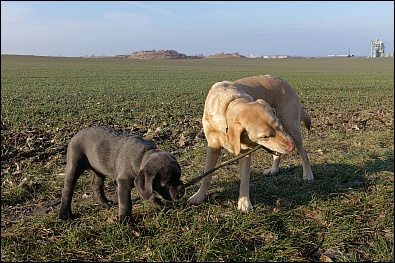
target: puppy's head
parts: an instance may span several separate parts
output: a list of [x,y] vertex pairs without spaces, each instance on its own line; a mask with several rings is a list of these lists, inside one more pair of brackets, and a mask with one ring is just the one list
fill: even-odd
[[180,199],[184,195],[185,191],[184,183],[181,180],[181,169],[175,157],[170,153],[158,151],[154,151],[146,154],[139,172],[134,182],[137,189],[144,200],[148,200],[152,195],[159,196],[168,201],[175,201]]
[[252,147],[258,143],[275,152],[285,154],[292,151],[294,148],[294,144],[292,139],[288,134],[283,131],[282,126],[275,114],[274,110],[268,103],[260,99],[253,102],[247,103],[243,109],[239,111],[233,122],[229,124],[227,135],[227,140],[236,155],[240,153],[242,144]]

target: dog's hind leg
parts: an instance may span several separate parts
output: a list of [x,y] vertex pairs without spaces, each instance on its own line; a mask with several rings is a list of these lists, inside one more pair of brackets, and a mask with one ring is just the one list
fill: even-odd
[[[212,173],[203,178],[201,185],[198,191],[194,195],[189,198],[187,202],[190,204],[200,204],[204,199],[207,195],[209,187],[211,183],[212,177]],[[206,172],[214,168],[216,164],[221,153],[221,148],[214,148],[209,146],[207,147],[206,162],[204,172]]]
[[311,119],[307,112],[302,108],[300,108],[300,105],[295,105],[292,107],[289,105],[291,109],[292,108],[298,109],[298,107],[302,110],[299,112],[295,110],[287,112],[281,112],[277,111],[277,115],[281,122],[283,126],[284,130],[292,139],[300,155],[302,160],[303,170],[303,180],[305,181],[312,182],[314,179],[309,160],[307,153],[304,148],[300,122],[303,121],[307,129],[310,129],[311,125]]
[[303,140],[302,135],[300,130],[293,130],[289,131],[289,134],[293,140],[302,160],[303,170],[303,180],[309,182],[310,182],[314,181],[314,177],[312,172],[311,167],[307,153],[303,145]]
[[73,217],[72,213],[71,208],[72,199],[76,183],[80,176],[86,168],[86,162],[82,160],[73,160],[72,157],[71,151],[70,151],[65,171],[64,184],[63,191],[62,189],[61,203],[58,216],[61,219],[65,220]]
[[91,176],[91,184],[94,196],[94,197],[98,203],[102,206],[108,208],[112,203],[113,205],[113,201],[107,199],[105,195],[104,189],[104,185],[105,177],[102,175],[92,170],[89,171],[89,172]]

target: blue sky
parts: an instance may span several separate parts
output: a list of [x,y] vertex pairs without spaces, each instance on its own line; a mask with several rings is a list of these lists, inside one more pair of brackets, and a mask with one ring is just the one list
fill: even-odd
[[370,52],[370,41],[377,38],[385,43],[385,53],[394,53],[394,1],[315,1],[183,1],[179,2],[163,1],[1,1],[1,54],[11,54],[76,57],[88,55],[107,56],[131,53],[144,50],[162,50],[171,49],[187,55],[202,54],[206,56],[224,52],[258,56],[269,55],[312,56],[325,56],[335,54],[353,54],[357,56],[368,56]]

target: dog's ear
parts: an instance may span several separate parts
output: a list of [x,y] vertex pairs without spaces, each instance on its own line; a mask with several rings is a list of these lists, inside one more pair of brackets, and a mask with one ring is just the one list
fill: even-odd
[[153,192],[153,183],[155,176],[155,174],[153,174],[143,169],[141,169],[138,174],[134,181],[134,183],[138,191],[144,200],[147,200],[152,196]]
[[241,137],[241,135],[244,129],[243,128],[239,122],[234,122],[230,124],[229,127],[227,134],[226,133],[227,140],[230,145],[233,149],[236,156],[237,155],[240,153],[241,147],[240,143]]

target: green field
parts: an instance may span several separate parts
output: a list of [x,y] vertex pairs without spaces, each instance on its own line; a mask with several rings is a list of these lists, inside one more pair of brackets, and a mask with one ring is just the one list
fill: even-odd
[[[394,261],[394,58],[288,59],[281,60],[247,59],[145,60],[17,56],[1,55],[1,261],[308,261]],[[250,198],[255,210],[246,213],[236,210],[239,185],[239,168],[236,162],[215,172],[207,201],[197,206],[186,205],[186,200],[198,190],[199,183],[189,187],[180,202],[167,203],[169,209],[157,211],[133,190],[132,195],[134,223],[128,226],[117,224],[118,208],[105,209],[98,206],[92,198],[89,175],[84,174],[77,183],[72,208],[77,217],[74,221],[61,221],[57,217],[63,180],[67,143],[74,134],[84,127],[102,125],[141,136],[156,143],[161,150],[173,153],[181,165],[184,183],[202,174],[204,168],[206,145],[201,123],[205,96],[214,82],[270,73],[285,79],[297,92],[303,105],[312,118],[312,131],[303,130],[305,148],[309,154],[315,181],[311,184],[303,183],[301,159],[295,150],[284,157],[277,176],[263,176],[262,171],[271,166],[271,156],[263,150],[253,153],[250,189]],[[110,199],[116,200],[113,180],[107,179],[106,192]],[[220,161],[228,160],[234,156],[223,150]],[[296,169],[286,169],[293,163]]]

